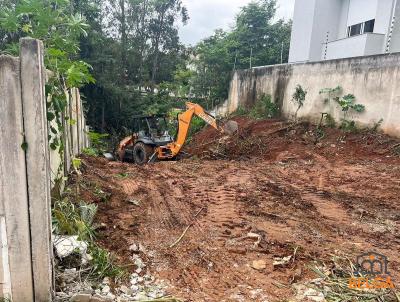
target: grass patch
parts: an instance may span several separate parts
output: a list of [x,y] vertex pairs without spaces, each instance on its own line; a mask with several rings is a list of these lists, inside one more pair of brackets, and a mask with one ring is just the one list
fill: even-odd
[[94,279],[101,281],[104,277],[108,277],[117,280],[123,279],[127,275],[127,271],[120,266],[116,264],[116,260],[114,256],[109,252],[102,248],[92,243],[89,247],[89,252],[92,257],[91,266],[91,270],[89,274]]
[[397,289],[355,289],[349,287],[349,281],[352,277],[356,277],[356,268],[352,261],[346,257],[334,256],[332,259],[332,265],[328,266],[322,263],[309,267],[321,278],[321,282],[313,286],[314,289],[324,294],[326,300],[330,302],[400,302],[400,293],[395,290]]

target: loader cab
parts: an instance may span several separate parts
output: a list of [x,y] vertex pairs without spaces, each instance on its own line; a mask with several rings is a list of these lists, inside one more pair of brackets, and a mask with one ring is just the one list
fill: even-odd
[[134,123],[133,127],[137,142],[141,142],[147,145],[156,146],[164,146],[172,142],[174,140],[169,133],[167,124],[166,115],[155,115],[151,116],[138,117],[134,118]]

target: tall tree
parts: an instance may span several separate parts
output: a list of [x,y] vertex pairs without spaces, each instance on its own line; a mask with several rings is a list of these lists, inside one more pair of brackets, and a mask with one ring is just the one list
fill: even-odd
[[217,30],[214,35],[204,40],[197,45],[193,55],[195,58],[193,64],[196,68],[195,76],[192,79],[192,84],[194,88],[194,93],[198,96],[209,99],[208,101],[215,104],[224,101],[227,97],[232,70],[237,69],[242,69],[256,66],[276,64],[281,63],[281,56],[283,62],[287,62],[289,49],[291,26],[291,21],[287,22],[283,20],[274,21],[276,10],[276,0],[258,0],[250,3],[241,9],[239,13],[236,17],[235,24],[232,30],[228,32]]
[[188,19],[187,9],[182,4],[181,0],[154,0],[154,9],[155,15],[151,22],[150,33],[152,41],[153,53],[151,80],[152,87],[154,87],[159,63],[160,47],[167,48],[171,42],[176,45],[178,41],[177,29],[175,27],[175,22],[177,21],[177,17],[181,17],[181,21],[185,24]]

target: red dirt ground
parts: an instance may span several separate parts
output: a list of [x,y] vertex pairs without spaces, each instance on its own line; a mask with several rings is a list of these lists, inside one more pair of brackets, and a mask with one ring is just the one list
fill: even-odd
[[[83,199],[98,203],[99,207],[97,222],[103,226],[99,231],[101,244],[114,252],[124,265],[132,263],[129,245],[140,242],[146,250],[141,256],[146,259],[152,273],[172,284],[171,294],[188,301],[281,301],[295,296],[291,284],[316,278],[308,266],[313,260],[330,261],[332,255],[341,253],[354,260],[358,254],[370,251],[380,252],[389,258],[389,269],[395,282],[400,287],[400,231],[400,157],[395,154],[398,141],[383,135],[367,132],[345,135],[340,130],[325,129],[326,135],[319,143],[314,140],[315,127],[306,124],[292,125],[278,120],[256,121],[239,118],[241,131],[237,137],[225,138],[208,128],[196,136],[186,151],[196,157],[176,162],[164,162],[143,166],[114,162],[93,158],[85,158]],[[274,257],[295,255],[294,259],[284,266],[273,267]],[[92,191],[95,186],[111,194],[108,201],[103,201]],[[260,271],[251,267],[254,260],[265,260],[266,268]],[[176,247],[169,248],[189,225],[192,225]],[[256,239],[247,237],[248,233],[260,234],[261,241],[256,245]],[[131,204],[130,200],[140,201],[139,206]]]

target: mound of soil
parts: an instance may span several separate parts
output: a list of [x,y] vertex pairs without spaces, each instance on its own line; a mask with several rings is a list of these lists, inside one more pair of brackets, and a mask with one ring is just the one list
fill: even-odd
[[221,134],[211,127],[207,127],[193,137],[192,141],[184,150],[189,154],[204,159],[219,159],[244,160],[256,157],[265,160],[279,160],[278,156],[282,156],[283,151],[297,158],[305,158],[309,152],[317,152],[322,155],[329,157],[339,156],[349,158],[360,155],[373,157],[379,155],[396,156],[400,149],[396,150],[399,140],[373,131],[363,130],[356,133],[347,133],[340,130],[325,127],[319,128],[309,123],[303,122],[298,124],[276,119],[256,121],[245,117],[237,117],[232,119],[239,123],[239,132],[232,136]]

